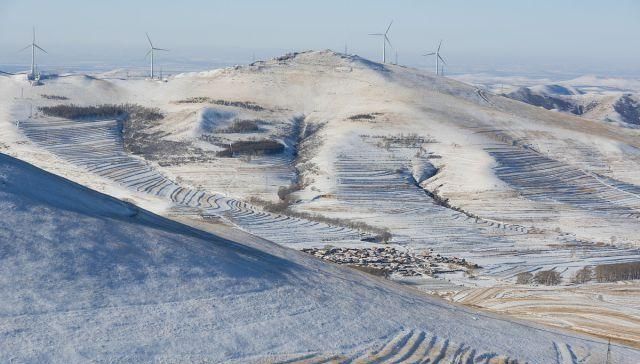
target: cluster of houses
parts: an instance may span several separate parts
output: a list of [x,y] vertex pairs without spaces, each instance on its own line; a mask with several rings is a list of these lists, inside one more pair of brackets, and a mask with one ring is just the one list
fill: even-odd
[[437,254],[433,254],[433,250],[423,251],[416,254],[389,246],[384,247],[356,248],[329,247],[323,248],[304,248],[302,251],[324,260],[339,264],[345,264],[357,267],[363,267],[380,272],[386,276],[395,275],[405,277],[416,277],[433,276],[439,273],[478,268],[478,266],[468,262],[464,258],[446,257]]

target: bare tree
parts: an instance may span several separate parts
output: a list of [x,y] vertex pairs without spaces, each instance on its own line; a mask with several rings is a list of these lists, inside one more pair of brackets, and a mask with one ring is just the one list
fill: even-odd
[[517,279],[516,283],[519,284],[531,284],[533,279],[533,274],[529,272],[521,272],[516,275]]
[[627,263],[620,263],[601,265],[595,267],[595,279],[599,282],[611,282],[623,280],[631,280],[640,279],[640,262],[631,262]]
[[561,278],[560,273],[557,272],[553,270],[549,270],[545,271],[540,271],[535,274],[534,279],[536,283],[546,285],[557,285],[561,282]]
[[586,266],[581,269],[577,271],[572,279],[573,283],[585,283],[593,279],[593,271],[590,267]]

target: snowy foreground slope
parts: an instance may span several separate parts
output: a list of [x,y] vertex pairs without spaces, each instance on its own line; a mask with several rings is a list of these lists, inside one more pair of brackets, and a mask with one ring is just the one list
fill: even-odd
[[[384,362],[463,362],[603,363],[607,347],[604,342],[536,327],[465,309],[359,272],[327,264],[247,235],[244,242],[230,241],[166,219],[48,173],[0,153],[0,362],[223,362],[320,362],[334,358],[337,362],[353,360]],[[614,345],[612,363],[632,363],[640,361],[640,352]]]

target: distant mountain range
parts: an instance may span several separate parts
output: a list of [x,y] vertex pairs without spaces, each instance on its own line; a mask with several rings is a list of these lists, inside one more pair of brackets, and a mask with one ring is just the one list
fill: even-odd
[[640,125],[640,99],[637,94],[623,92],[608,94],[597,94],[571,86],[565,86],[557,84],[519,87],[505,95],[510,98],[550,110],[555,110],[570,113],[591,119],[617,123],[624,125]]

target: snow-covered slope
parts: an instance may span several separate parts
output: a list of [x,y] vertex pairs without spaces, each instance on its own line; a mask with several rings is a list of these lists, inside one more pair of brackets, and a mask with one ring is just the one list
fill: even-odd
[[[441,76],[395,65],[382,65],[359,58],[325,51],[289,55],[247,66],[177,76],[165,81],[90,78],[78,75],[49,80],[42,86],[32,88],[16,77],[0,79],[0,150],[113,196],[128,199],[161,215],[214,229],[225,223],[284,246],[296,248],[333,246],[372,247],[389,231],[393,247],[412,254],[431,254],[433,259],[427,268],[437,279],[421,275],[391,276],[426,290],[449,293],[471,288],[511,286],[518,273],[552,269],[560,273],[564,285],[570,286],[574,272],[583,267],[640,260],[640,147],[638,131],[534,107]],[[630,342],[638,335],[624,336],[640,327],[640,320],[632,320],[623,334],[616,330],[610,315],[589,316],[574,307],[570,291],[558,303],[565,315],[561,321],[546,317],[549,307],[528,307],[532,319]],[[133,103],[145,108],[157,107],[163,118],[124,121],[118,117],[65,118],[42,114],[39,107],[72,104],[87,105]],[[621,309],[638,318],[638,304],[624,299]],[[562,84],[545,90],[557,93],[573,92]],[[453,264],[457,257],[473,264]],[[246,147],[258,148],[259,153],[246,153]],[[594,306],[608,303],[593,299]]]
[[604,94],[588,93],[571,86],[549,85],[538,85],[530,87],[521,87],[506,94],[510,98],[547,109],[571,113],[588,119],[599,120],[623,126],[635,126],[640,125],[640,107],[637,95],[619,92],[608,92]]
[[551,86],[554,85],[542,85],[544,86],[532,87],[521,87],[514,91],[510,92],[507,96],[513,99],[527,103],[535,106],[539,106],[549,110],[555,110],[569,112],[575,114],[581,114],[582,112],[571,100],[565,97],[576,95],[568,90],[563,88],[559,90]]
[[[554,332],[463,309],[355,271],[326,264],[247,235],[247,244],[231,241],[181,225],[60,178],[5,155],[0,155],[0,316],[0,362],[164,362],[273,361],[299,358],[299,362],[320,362],[322,358],[376,358],[381,362],[437,359],[448,363],[458,360],[497,362],[508,358],[535,363],[601,362],[606,351],[606,343]],[[614,345],[614,356],[619,363],[640,360],[640,353]]]

